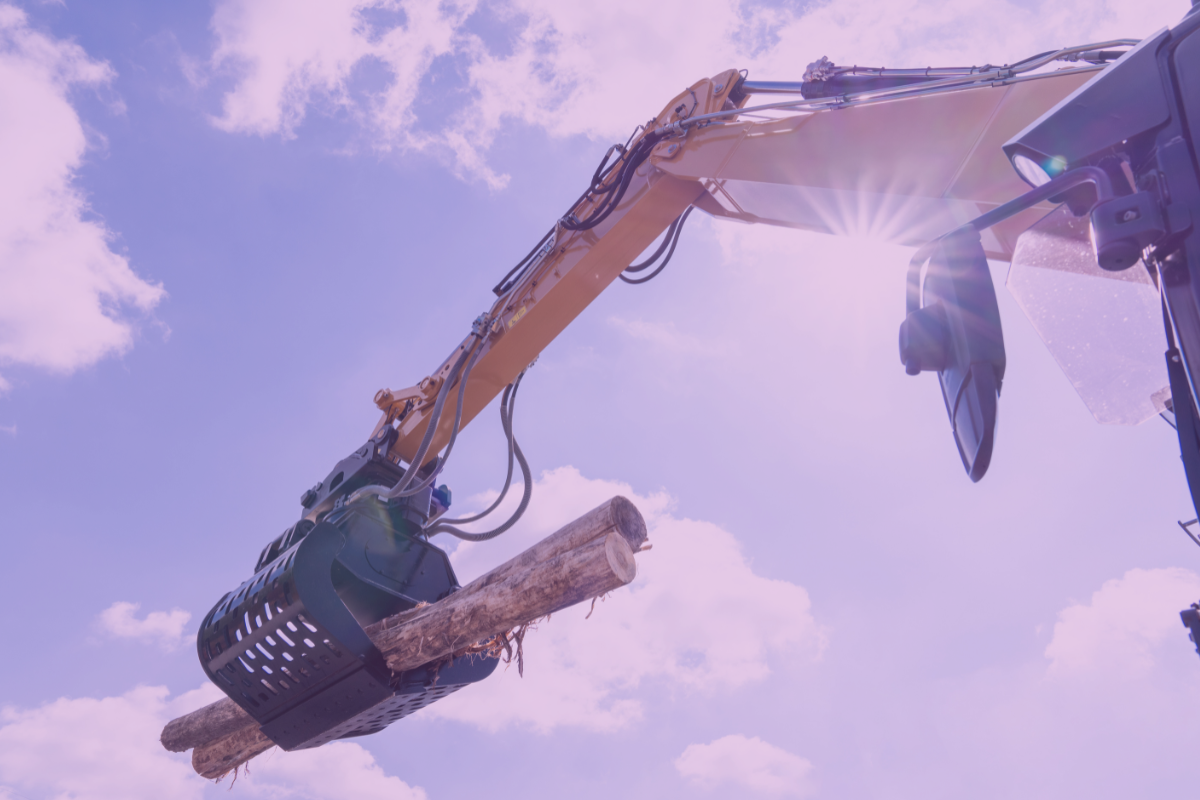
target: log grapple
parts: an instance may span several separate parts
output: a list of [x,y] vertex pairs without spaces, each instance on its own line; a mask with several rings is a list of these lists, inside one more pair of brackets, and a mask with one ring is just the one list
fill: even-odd
[[285,750],[312,748],[336,739],[369,734],[493,672],[498,659],[482,655],[466,655],[394,675],[363,629],[370,624],[423,603],[434,603],[460,588],[446,554],[421,537],[422,524],[449,505],[449,492],[443,487],[388,501],[372,495],[348,501],[350,491],[365,482],[399,478],[391,464],[375,457],[368,446],[338,465],[317,491],[306,492],[307,506],[331,505],[318,523],[305,517],[264,549],[252,577],[220,600],[203,620],[197,641],[199,659],[208,677],[257,722],[265,735]]

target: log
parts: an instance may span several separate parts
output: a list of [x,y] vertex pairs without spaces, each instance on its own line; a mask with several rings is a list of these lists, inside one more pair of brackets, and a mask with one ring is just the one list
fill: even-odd
[[220,738],[215,741],[195,748],[192,755],[192,764],[195,771],[205,779],[219,779],[249,760],[275,746],[274,742],[264,735],[257,726],[250,726]]
[[[625,539],[615,532],[559,555],[523,573],[518,572],[464,598],[462,592],[413,612],[403,614],[404,623],[385,629],[380,622],[367,629],[374,643],[384,653],[389,668],[397,673],[448,658],[470,646],[538,618],[621,587],[634,579],[636,570],[633,553]],[[202,777],[217,779],[274,745],[257,727],[250,726],[193,749],[193,767]]]
[[251,716],[229,698],[224,698],[202,708],[171,721],[164,727],[160,740],[164,748],[172,752],[182,752],[205,744],[257,724]]
[[[647,536],[645,521],[632,502],[617,495],[507,562],[497,567],[464,587],[456,596],[465,596],[528,570],[533,566],[614,531],[620,534],[635,553],[645,543]],[[253,718],[232,700],[226,698],[171,721],[162,732],[161,743],[168,751],[181,752],[206,744],[255,724]],[[385,621],[387,627],[395,627],[404,623],[414,611],[400,614]],[[381,623],[367,629],[368,636],[380,629]]]
[[402,623],[390,625],[392,618],[368,627],[368,634],[383,653],[391,670],[401,672],[448,657],[472,645],[525,623],[583,601],[609,592],[632,581],[636,573],[633,552],[624,538],[614,531],[605,536],[560,554],[523,572],[514,572],[497,582],[481,586],[468,595],[464,590],[407,615]]
[[[367,634],[384,655],[391,670],[399,672],[444,659],[471,646],[530,621],[610,591],[632,581],[636,571],[633,554],[646,540],[646,526],[635,506],[624,497],[615,497],[443,600],[398,614],[366,628]],[[193,767],[204,777],[217,778],[274,745],[258,730],[252,717],[227,698],[167,723],[160,738],[165,749],[178,752],[193,748]]]
[[643,517],[632,502],[620,495],[607,501],[539,542],[507,562],[491,570],[462,589],[461,593],[468,593],[501,581],[513,574],[525,571],[534,565],[581,546],[614,531],[624,538],[633,552],[637,552],[647,540],[647,530]]

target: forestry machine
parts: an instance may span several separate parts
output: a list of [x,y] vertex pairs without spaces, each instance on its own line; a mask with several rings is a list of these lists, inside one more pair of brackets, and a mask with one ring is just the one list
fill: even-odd
[[[909,374],[936,373],[960,458],[971,481],[982,479],[991,456],[1006,355],[988,259],[1011,262],[1007,285],[1095,417],[1103,423],[1135,424],[1160,413],[1176,428],[1192,499],[1200,499],[1200,427],[1195,390],[1200,358],[1200,15],[1194,8],[1178,25],[1143,40],[1106,41],[1049,52],[1004,66],[903,69],[839,66],[822,57],[796,82],[757,81],[734,69],[693,83],[622,143],[610,147],[581,195],[492,290],[496,299],[444,361],[410,388],[378,391],[373,400],[382,415],[366,441],[301,496],[301,518],[261,552],[253,577],[218,601],[198,633],[198,655],[209,678],[255,719],[269,738],[288,751],[372,732],[494,671],[495,658],[465,657],[393,675],[363,629],[388,615],[448,596],[459,585],[446,554],[428,540],[442,532],[470,541],[488,540],[510,528],[529,504],[533,477],[513,434],[513,407],[526,367],[611,282],[645,283],[666,267],[690,214],[837,234],[862,233],[917,248],[908,271],[907,313],[899,332],[900,359]],[[448,519],[451,492],[438,482],[459,433],[497,396],[508,449],[508,474],[497,500],[482,513]],[[522,473],[523,494],[513,516],[485,533],[462,529],[496,510],[513,482],[514,461]],[[1200,642],[1199,604],[1181,615]]]

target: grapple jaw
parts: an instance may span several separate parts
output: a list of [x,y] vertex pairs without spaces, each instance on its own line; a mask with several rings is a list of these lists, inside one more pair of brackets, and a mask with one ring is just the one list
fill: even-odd
[[404,518],[403,502],[384,504],[372,499],[341,506],[316,524],[303,520],[271,544],[277,553],[237,590],[225,596],[204,618],[197,640],[199,658],[208,677],[259,723],[264,734],[285,750],[315,747],[335,739],[370,734],[470,683],[482,680],[495,669],[497,659],[474,655],[393,675],[363,629],[366,625],[424,602],[433,602],[460,588],[445,553],[418,536],[419,529]]

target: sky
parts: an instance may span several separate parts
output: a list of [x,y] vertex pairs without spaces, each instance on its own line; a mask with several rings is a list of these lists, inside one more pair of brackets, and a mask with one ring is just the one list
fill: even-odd
[[[1007,290],[998,288],[1008,359],[994,461],[980,484],[963,475],[934,378],[905,376],[895,350],[909,249],[880,242],[740,225],[693,214],[671,266],[647,286],[613,285],[545,350],[523,383],[514,426],[535,475],[532,506],[519,526],[490,544],[446,546],[464,583],[617,493],[632,499],[646,516],[654,549],[638,555],[639,578],[595,608],[558,613],[526,638],[524,678],[509,668],[371,737],[305,752],[264,754],[235,783],[209,784],[157,743],[164,722],[220,696],[205,680],[192,648],[198,623],[215,602],[249,576],[261,548],[297,519],[299,495],[366,439],[376,422],[375,391],[411,385],[438,365],[490,303],[492,287],[578,195],[604,151],[693,81],[736,67],[761,80],[797,80],[810,61],[905,66],[1005,63],[1060,46],[1147,35],[1180,19],[1187,3],[1070,0],[782,3],[711,0],[589,3],[222,0],[202,3],[0,1],[0,495],[7,513],[0,590],[5,655],[0,688],[0,798],[452,798],[477,793],[554,797],[958,798],[1191,797],[1200,710],[1200,666],[1177,612],[1200,597],[1200,554],[1175,523],[1193,517],[1173,431],[1157,418],[1135,426],[1097,425]],[[504,443],[493,406],[463,432],[446,474],[458,511],[484,507],[503,481]],[[991,264],[999,288],[1009,265]]]

